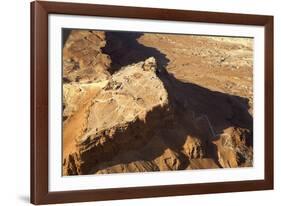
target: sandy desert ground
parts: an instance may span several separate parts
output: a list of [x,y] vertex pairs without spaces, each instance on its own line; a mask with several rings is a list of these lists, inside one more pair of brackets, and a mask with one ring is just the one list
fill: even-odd
[[63,175],[104,174],[108,173],[161,171],[199,169],[249,167],[253,166],[253,87],[253,39],[249,38],[218,37],[186,35],[158,34],[135,32],[111,32],[80,30],[65,30],[64,34],[63,63]]

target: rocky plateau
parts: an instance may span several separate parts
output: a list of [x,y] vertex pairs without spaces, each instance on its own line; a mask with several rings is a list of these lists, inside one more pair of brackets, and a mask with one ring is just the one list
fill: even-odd
[[110,32],[83,30],[64,30],[63,65],[63,175],[106,174],[110,173],[166,171],[178,170],[253,167],[253,131],[252,74],[253,60],[252,39],[248,38],[215,37],[186,35],[158,34],[133,32]]

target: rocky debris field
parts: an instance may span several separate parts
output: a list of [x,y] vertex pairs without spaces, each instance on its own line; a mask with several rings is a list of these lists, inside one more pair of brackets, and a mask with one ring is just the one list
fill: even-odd
[[65,30],[63,55],[63,175],[101,174],[127,172],[142,172],[199,169],[249,167],[253,166],[253,151],[252,110],[253,60],[252,39],[248,38],[214,37],[187,35],[160,34],[129,32],[109,32],[82,30]]

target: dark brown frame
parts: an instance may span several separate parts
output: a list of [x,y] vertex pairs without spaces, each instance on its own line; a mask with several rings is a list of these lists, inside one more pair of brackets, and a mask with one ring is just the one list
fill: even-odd
[[[31,3],[31,203],[36,204],[61,203],[87,201],[107,200],[167,196],[229,192],[273,189],[274,180],[273,177],[273,16],[224,13],[206,12],[162,9],[112,6],[70,3],[48,2],[35,1]],[[265,78],[264,82],[265,90],[265,159],[265,180],[259,180],[227,182],[192,184],[142,187],[127,188],[105,189],[51,192],[48,191],[48,14],[64,14],[129,18],[154,19],[176,21],[184,21],[231,24],[253,25],[264,26],[265,30]]]

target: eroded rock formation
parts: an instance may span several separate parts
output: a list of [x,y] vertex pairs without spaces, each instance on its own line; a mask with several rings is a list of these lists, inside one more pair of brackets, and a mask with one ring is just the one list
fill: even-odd
[[[88,83],[83,90],[83,84],[78,87],[77,84],[65,86],[65,93],[71,100],[72,104],[66,103],[68,109],[72,105],[78,105],[83,103],[87,97],[83,97],[90,94],[90,102],[87,106],[88,109],[84,114],[85,121],[78,135],[74,137],[69,138],[65,136],[65,144],[75,138],[75,147],[66,153],[64,157],[66,166],[65,174],[84,174],[91,173],[95,166],[101,163],[109,161],[122,151],[135,150],[142,146],[152,139],[157,128],[164,127],[164,122],[160,121],[168,117],[169,110],[168,95],[161,80],[156,75],[156,60],[152,57],[144,61],[122,68],[108,80],[97,83]],[[104,88],[96,95],[92,94],[99,88]],[[69,125],[73,116],[64,124]],[[82,110],[86,107],[84,104]],[[76,109],[77,113],[81,112]],[[82,91],[78,90],[82,87]],[[72,92],[72,96],[68,95]]]
[[63,78],[65,82],[87,82],[95,80],[102,80],[107,79],[109,75],[108,70],[109,65],[110,67],[111,60],[109,56],[101,52],[101,49],[106,45],[105,34],[104,32],[99,32],[95,31],[93,32],[86,30],[72,30],[64,46],[63,51]]

